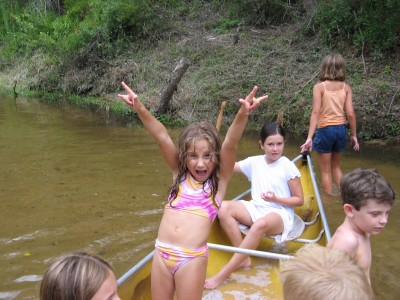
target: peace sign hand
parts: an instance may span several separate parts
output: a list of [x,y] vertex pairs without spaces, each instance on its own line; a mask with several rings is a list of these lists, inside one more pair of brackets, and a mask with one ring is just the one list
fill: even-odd
[[256,98],[255,95],[257,93],[258,89],[257,85],[256,87],[255,85],[253,89],[245,99],[240,99],[239,101],[245,106],[247,110],[247,114],[249,114],[257,108],[264,100],[268,98],[268,95],[264,95],[260,97]]
[[129,106],[134,109],[135,105],[135,103],[139,102],[139,100],[137,94],[134,92],[132,90],[128,85],[123,82],[122,81],[122,85],[128,94],[118,94],[117,96],[122,99],[123,99],[125,103]]

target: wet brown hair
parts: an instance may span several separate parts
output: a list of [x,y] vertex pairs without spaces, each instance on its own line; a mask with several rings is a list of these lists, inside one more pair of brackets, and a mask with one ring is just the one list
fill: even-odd
[[74,252],[56,258],[47,269],[42,280],[40,288],[40,300],[90,300],[96,293],[112,271],[112,267],[107,262],[101,258],[87,253],[79,252]]
[[[186,161],[190,145],[200,140],[205,140],[208,142],[212,155],[212,159],[210,163],[214,163],[214,169],[211,174],[210,178],[211,182],[211,195],[214,197],[218,190],[218,176],[220,168],[220,154],[222,143],[220,136],[215,126],[209,122],[205,121],[195,122],[187,126],[181,133],[178,140],[178,176],[174,181],[170,191],[171,196],[170,199],[170,203],[177,197],[179,183],[186,179],[187,168]],[[205,183],[204,181],[203,188]]]
[[343,204],[351,204],[357,211],[363,206],[367,204],[367,200],[373,200],[379,203],[388,203],[393,206],[395,198],[395,193],[390,184],[374,169],[366,169],[358,168],[345,175],[342,179],[340,187]]
[[329,80],[333,80],[344,81],[345,79],[345,61],[341,55],[336,53],[333,53],[328,55],[323,59],[321,68],[319,76],[319,80],[322,81]]

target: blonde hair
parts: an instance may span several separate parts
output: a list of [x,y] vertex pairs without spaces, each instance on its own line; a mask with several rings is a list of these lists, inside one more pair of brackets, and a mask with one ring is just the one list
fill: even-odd
[[323,59],[322,64],[320,71],[319,78],[320,81],[331,80],[345,81],[345,61],[343,57],[339,54],[335,53],[331,53],[333,54],[329,54]]
[[327,300],[347,299],[358,300],[369,300],[373,299],[373,294],[372,289],[365,273],[359,265],[346,253],[338,249],[332,249],[323,247],[316,244],[309,244],[304,246],[298,251],[293,259],[280,262],[280,277],[282,282],[284,298],[286,300],[318,300],[322,299]]
[[112,271],[112,267],[107,262],[101,258],[87,253],[79,252],[64,255],[57,258],[53,261],[46,271],[42,280],[40,288],[40,300],[90,300],[96,293]]

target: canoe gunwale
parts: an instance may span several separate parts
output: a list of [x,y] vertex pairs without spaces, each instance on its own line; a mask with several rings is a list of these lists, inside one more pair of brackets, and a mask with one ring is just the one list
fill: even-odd
[[136,273],[143,267],[152,260],[153,256],[154,256],[155,250],[152,250],[151,252],[142,259],[124,274],[119,278],[117,282],[119,286],[129,279],[132,276]]
[[[316,197],[321,218],[327,241],[331,240],[331,235],[328,223],[324,209],[324,207],[319,192],[318,187],[315,176],[314,170],[312,165],[311,156],[308,154],[306,155],[307,159],[307,164],[309,168],[310,177],[312,181],[312,184],[314,189],[314,193]],[[303,153],[296,158],[292,161],[294,162],[298,160],[299,158],[303,157]]]

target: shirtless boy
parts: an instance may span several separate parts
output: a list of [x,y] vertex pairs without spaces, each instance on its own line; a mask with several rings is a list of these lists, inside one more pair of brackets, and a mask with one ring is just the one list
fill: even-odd
[[388,221],[388,214],[391,209],[395,199],[395,193],[390,184],[374,169],[360,169],[353,170],[342,179],[340,189],[343,202],[343,208],[346,216],[344,221],[337,229],[326,247],[339,249],[348,253],[362,268],[366,274],[370,284],[370,269],[372,256],[371,251],[370,236],[376,235],[380,233]]

